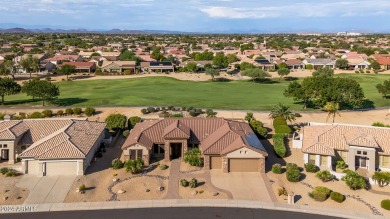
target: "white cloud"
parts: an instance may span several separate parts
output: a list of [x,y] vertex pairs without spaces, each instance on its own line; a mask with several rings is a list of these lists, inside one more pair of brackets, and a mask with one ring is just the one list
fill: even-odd
[[289,17],[293,18],[296,17],[324,17],[339,16],[343,17],[352,16],[368,16],[385,14],[383,12],[384,8],[390,9],[390,1],[378,0],[373,0],[371,1],[353,1],[331,2],[327,3],[319,2],[313,2],[307,3],[303,2],[299,3],[281,4],[277,5],[273,3],[272,6],[265,6],[268,4],[261,4],[264,6],[255,6],[257,5],[252,3],[253,7],[237,7],[237,3],[230,7],[229,4],[221,6],[203,6],[198,9],[210,17],[215,18],[242,19],[260,19],[264,18]]

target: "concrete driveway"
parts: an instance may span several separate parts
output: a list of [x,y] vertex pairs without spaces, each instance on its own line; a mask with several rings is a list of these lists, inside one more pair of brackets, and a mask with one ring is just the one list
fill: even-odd
[[53,203],[59,203],[63,202],[71,187],[73,183],[77,176],[49,176],[41,177],[25,175],[19,181],[16,186],[29,189],[30,192],[24,203],[25,204],[32,204]]
[[211,181],[215,186],[220,188],[231,192],[233,196],[233,199],[242,200],[254,200],[267,202],[271,202],[276,200],[275,196],[270,185],[265,184],[270,182],[265,182],[264,178],[267,179],[265,175],[258,173],[243,173],[239,172],[223,173],[219,170],[211,170]]

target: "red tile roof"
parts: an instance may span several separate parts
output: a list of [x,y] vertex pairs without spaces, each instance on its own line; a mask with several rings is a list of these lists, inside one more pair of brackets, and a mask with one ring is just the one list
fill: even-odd
[[206,154],[224,154],[243,147],[248,147],[266,156],[268,155],[265,149],[250,127],[248,123],[218,118],[187,118],[171,119],[149,120],[137,124],[131,132],[122,147],[123,150],[134,145],[139,144],[144,146],[149,149],[152,149],[153,144],[163,144],[165,140],[174,138],[179,139],[189,139],[189,143],[199,144],[202,151]]

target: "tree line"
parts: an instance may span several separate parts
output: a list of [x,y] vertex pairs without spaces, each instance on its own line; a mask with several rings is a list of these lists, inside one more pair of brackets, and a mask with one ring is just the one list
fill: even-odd
[[13,95],[17,94],[21,92],[26,94],[27,96],[31,96],[33,100],[38,99],[42,101],[42,105],[44,106],[46,101],[50,101],[56,98],[60,95],[59,87],[49,81],[45,80],[40,80],[39,78],[35,78],[31,80],[23,82],[23,85],[18,84],[13,78],[5,77],[0,79],[0,89],[1,103],[4,104],[5,102],[5,96]]

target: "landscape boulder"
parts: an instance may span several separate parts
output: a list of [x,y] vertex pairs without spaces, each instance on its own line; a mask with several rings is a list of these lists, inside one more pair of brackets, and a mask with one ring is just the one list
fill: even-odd
[[117,194],[122,194],[126,192],[127,191],[121,189],[119,190],[118,190]]

